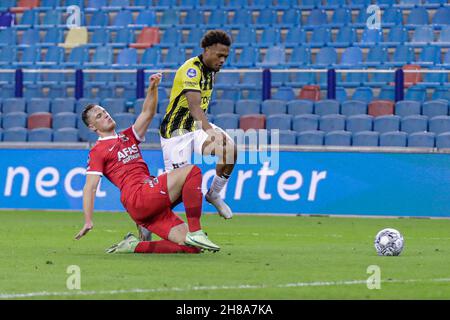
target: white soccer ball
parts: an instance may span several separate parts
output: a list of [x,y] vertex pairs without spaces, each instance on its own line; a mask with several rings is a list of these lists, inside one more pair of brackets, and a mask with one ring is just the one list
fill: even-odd
[[404,240],[402,234],[398,230],[391,228],[387,228],[378,232],[375,238],[374,244],[378,255],[383,256],[398,256],[402,252],[404,244]]

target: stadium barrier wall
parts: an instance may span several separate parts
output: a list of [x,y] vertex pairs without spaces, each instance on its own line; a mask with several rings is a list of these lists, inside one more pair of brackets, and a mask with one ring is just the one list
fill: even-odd
[[[322,147],[312,148],[293,147],[276,152],[240,150],[238,162],[224,194],[227,202],[235,212],[251,214],[310,214],[437,217],[450,217],[450,154],[442,151],[419,152],[415,149],[399,152],[393,149],[376,148],[372,150]],[[89,144],[78,144],[74,149],[64,145],[60,150],[47,146],[30,148],[30,143],[22,148],[1,144],[0,149],[0,209],[37,209],[82,210],[82,191]],[[123,211],[118,190],[103,177],[97,196],[95,209],[105,211]],[[163,161],[161,149],[145,148],[142,152],[152,174],[156,175],[163,171]],[[203,190],[211,183],[215,170],[207,157],[200,166],[204,175]],[[204,212],[216,212],[211,205],[204,203]],[[176,211],[183,211],[183,207],[178,207]]]

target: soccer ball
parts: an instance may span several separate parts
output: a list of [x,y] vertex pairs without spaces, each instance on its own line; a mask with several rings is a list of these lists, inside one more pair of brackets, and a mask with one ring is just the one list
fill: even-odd
[[375,238],[374,244],[378,255],[383,256],[399,256],[403,249],[404,241],[402,234],[398,230],[390,228],[386,228],[378,232]]

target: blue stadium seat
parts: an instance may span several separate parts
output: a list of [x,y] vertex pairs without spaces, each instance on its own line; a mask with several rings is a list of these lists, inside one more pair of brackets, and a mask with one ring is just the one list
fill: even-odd
[[326,132],[337,131],[341,131],[345,130],[345,125],[346,121],[345,116],[337,114],[330,114],[322,116],[321,115],[319,122],[319,130]]
[[294,48],[299,46],[299,42],[301,44],[306,42],[306,33],[302,28],[298,27],[290,27],[287,32],[283,43],[282,44],[287,47],[294,47]]
[[297,47],[294,47],[290,56],[286,64],[287,66],[292,67],[300,67],[311,64],[311,52],[309,48],[300,46],[295,46]]
[[108,3],[108,0],[88,0],[88,2],[86,8],[87,10],[102,9],[103,7],[107,7]]
[[446,25],[448,26],[443,26],[440,32],[436,43],[433,44],[440,45],[444,45],[450,43],[450,25]]
[[238,82],[234,82],[232,87],[235,87],[237,83],[237,87],[243,89],[250,89],[261,88],[262,84],[262,73],[260,72],[245,72],[242,78],[242,82],[238,83]]
[[234,102],[235,101],[231,100],[217,99],[219,100],[212,101],[209,108],[210,113],[214,115],[217,115],[229,113],[234,113]]
[[221,72],[217,74],[216,73],[214,88],[217,89],[225,89],[232,88],[236,87],[236,84],[238,84],[240,80],[240,74],[237,72],[229,72],[223,73],[225,72]]
[[241,94],[240,90],[236,89],[226,89],[228,90],[224,90],[222,94],[221,99],[226,99],[230,100],[237,101],[240,99]]
[[151,123],[150,124],[149,128],[154,129],[159,129],[159,128],[164,116],[163,114],[155,114],[153,118]]
[[315,130],[311,130],[309,131],[304,131],[297,134],[297,145],[312,146],[310,145],[317,146],[322,146],[324,142],[324,139],[325,133],[321,131]]
[[177,9],[171,8],[170,8],[163,11],[159,21],[158,23],[158,27],[166,29],[174,27],[179,25],[180,23],[180,13]]
[[282,114],[273,114],[266,117],[266,128],[269,130],[273,129],[286,130],[291,130],[292,126],[292,115]]
[[9,112],[11,113],[3,114],[2,119],[3,117],[3,129],[8,129],[16,127],[19,127],[26,128],[27,114],[23,112]]
[[203,11],[196,8],[194,9],[192,8],[188,10],[187,11],[183,21],[182,22],[183,28],[193,28],[197,26],[202,27],[204,24],[204,15]]
[[160,136],[159,129],[148,129],[146,134],[145,135],[145,143],[154,144],[156,144],[160,145]]
[[[279,145],[296,145],[297,135],[297,133],[291,130],[280,130],[278,134],[279,134]],[[274,144],[273,137],[272,135],[271,143],[272,145]]]
[[446,116],[449,112],[448,107],[448,103],[445,102],[441,100],[434,100],[430,101],[427,101],[422,104],[422,114],[430,118],[434,117],[435,116],[445,115]]
[[119,10],[113,19],[111,24],[107,27],[111,29],[116,29],[120,28],[127,27],[130,25],[133,25],[134,21],[133,20],[133,15],[131,11],[127,10]]
[[279,87],[276,92],[272,95],[272,99],[287,101],[294,100],[296,97],[295,93],[292,87]]
[[347,93],[344,87],[336,87],[336,94],[335,99],[341,103],[348,100]]
[[432,22],[431,20],[432,25],[438,25],[436,26],[443,25],[450,25],[449,19],[450,13],[450,7],[448,6],[440,6],[435,12],[432,18]]
[[389,100],[394,101],[395,99],[395,91],[393,86],[386,85],[381,87],[378,97],[378,100]]
[[304,115],[300,115],[294,116],[292,126],[294,131],[300,132],[305,131],[311,131],[318,130],[319,121],[319,117],[318,115],[308,114],[302,114]]
[[90,22],[88,27],[91,31],[92,30],[100,28],[106,28],[109,24],[109,17],[107,12],[103,11],[94,11],[92,15],[91,14]]
[[271,71],[271,84],[272,88],[276,88],[286,86],[291,86],[289,76],[290,78],[290,73],[286,72],[282,72],[285,70],[280,70],[280,72],[276,72],[279,70],[273,69]]
[[75,113],[79,115],[81,114],[84,109],[87,105],[92,104],[100,105],[100,99],[94,98],[80,98],[76,103]]
[[[301,24],[301,13],[299,10],[293,9],[284,9],[282,12],[281,21],[277,25],[278,27],[283,28],[292,28],[292,26],[300,26]],[[277,8],[277,10],[281,9],[279,4]],[[302,42],[301,39],[300,42]]]
[[236,38],[234,42],[234,45],[239,46],[249,46],[253,44],[257,43],[257,39],[256,30],[252,28],[240,28],[238,31]]
[[38,129],[33,129],[28,131],[28,141],[31,142],[51,142],[53,139],[53,134],[52,129],[48,128],[36,128]]
[[124,99],[106,98],[102,101],[102,105],[112,116],[118,113],[122,113],[126,112],[125,107],[125,101]]
[[359,65],[363,62],[363,53],[361,49],[357,47],[350,47],[345,49],[341,57],[340,67],[355,67]]
[[415,133],[409,134],[407,144],[408,147],[433,148],[435,147],[435,135],[434,133],[426,132],[417,132]]
[[227,25],[228,21],[228,16],[227,11],[226,11],[221,8],[220,9],[216,9],[212,10],[207,23],[208,27],[215,28],[222,28]]
[[[134,27],[142,28],[145,27],[149,27],[155,25],[156,23],[157,16],[156,15],[156,11],[150,10],[140,10],[138,14],[134,23]],[[148,0],[143,0],[146,1]]]
[[43,22],[39,25],[35,25],[35,27],[42,28],[50,28],[58,26],[65,26],[65,25],[62,20],[62,12],[58,10],[49,10],[45,12],[42,21]]
[[348,117],[346,121],[346,130],[353,133],[364,131],[372,131],[373,125],[373,117],[369,115],[365,114],[361,114],[357,115],[353,115]]
[[450,148],[450,132],[446,132],[444,133],[438,134],[436,137],[436,147],[439,148]]
[[92,35],[90,41],[87,45],[89,47],[96,47],[101,45],[105,45],[111,42],[111,34],[110,30],[106,29],[99,29],[101,28],[93,30]]
[[45,98],[33,98],[28,101],[27,106],[27,113],[30,114],[37,112],[50,112],[50,100]]
[[400,101],[396,102],[395,107],[395,114],[399,116],[404,117],[412,115],[417,115],[421,114],[421,103],[417,101],[405,100]]
[[378,44],[384,42],[383,31],[379,29],[370,29],[366,28],[363,32],[361,39],[361,41],[357,44],[361,47],[371,47]]
[[[151,47],[146,49],[142,55],[140,63],[142,66],[149,67],[154,67],[159,66],[161,59],[161,52],[159,48],[155,47]],[[164,78],[163,81],[165,80]]]
[[294,87],[302,87],[305,85],[315,84],[316,82],[316,74],[312,72],[293,72],[291,76],[293,77],[289,83],[288,81],[288,85],[290,85]]
[[304,46],[308,46],[314,48],[320,48],[332,43],[332,39],[331,34],[332,36],[331,29],[330,29],[326,27],[318,27],[314,28],[309,42],[301,44]]
[[3,101],[2,113],[5,114],[13,112],[25,112],[26,110],[26,100],[22,98],[8,98]]
[[391,61],[386,62],[386,65],[389,66],[396,67],[400,67],[406,64],[409,64],[414,61],[414,52],[412,48],[408,46],[402,45],[398,45],[400,46],[397,46],[393,55]]
[[242,115],[255,114],[259,114],[261,109],[260,102],[256,100],[248,100],[242,99],[238,101],[237,101],[235,106],[235,110],[236,114]]
[[355,28],[346,25],[339,28],[339,29],[334,42],[333,42],[328,45],[335,47],[340,47],[344,48],[351,47],[353,43],[357,42],[357,33]]
[[265,116],[276,114],[285,114],[287,110],[286,103],[286,101],[274,99],[270,99],[263,101],[261,105],[261,113],[267,115]]
[[167,53],[160,64],[162,67],[167,68],[174,68],[178,66],[184,62],[185,58],[184,51],[182,48],[173,46],[169,48]]
[[366,59],[362,64],[365,66],[370,67],[377,67],[383,64],[387,61],[388,61],[388,52],[386,47],[380,46],[373,46],[373,47],[369,49]]
[[38,29],[29,29],[25,31],[24,32],[20,42],[20,46],[33,46],[39,43],[40,43],[40,34]]
[[344,101],[341,105],[341,114],[348,116],[364,114],[367,114],[367,103],[357,100],[346,100],[348,101]]
[[337,63],[337,53],[335,49],[331,47],[324,47],[319,50],[319,51],[316,56],[316,58],[315,65],[319,67],[327,67],[329,66]]
[[381,133],[380,136],[379,140],[380,146],[389,147],[406,147],[407,145],[407,138],[408,134],[404,132],[396,131],[398,132],[389,132]]
[[378,132],[370,131],[360,131],[362,132],[357,132],[353,134],[352,139],[352,145],[355,146],[373,147],[377,147],[379,144],[379,134]]
[[391,28],[383,45],[392,46],[396,46],[405,44],[404,43],[409,41],[408,36],[408,32],[406,28],[400,23],[395,25],[395,26]]
[[412,100],[416,101],[423,102],[425,101],[427,97],[426,88],[421,86],[412,86],[407,89],[404,99],[407,100]]
[[205,32],[204,28],[195,27],[190,30],[185,42],[179,45],[183,47],[195,49],[201,42],[201,40]]
[[61,113],[53,114],[52,119],[52,125],[53,129],[70,128],[76,128],[77,126],[77,116],[75,113],[71,112],[59,112]]
[[5,129],[3,132],[3,141],[6,142],[26,142],[27,140],[27,131],[25,128],[11,127],[13,128]]
[[181,30],[180,30],[176,28],[169,28],[165,30],[161,37],[160,41],[158,45],[160,47],[171,47],[181,42],[182,36]]
[[351,145],[352,135],[350,132],[344,131],[331,131],[333,132],[328,132],[325,136],[324,141],[324,145],[333,146],[349,146]]
[[348,25],[352,23],[352,16],[351,11],[349,8],[345,7],[339,7],[334,10],[330,21],[330,27],[339,27]]
[[267,49],[266,53],[261,63],[257,62],[255,66],[265,68],[271,68],[269,67],[275,68],[281,66],[282,66],[286,63],[285,48],[280,46],[275,46]]
[[334,114],[339,114],[340,108],[340,103],[336,100],[331,100],[325,99],[327,100],[322,100],[315,102],[314,109],[314,113],[321,116],[325,115]]
[[246,27],[252,24],[253,23],[252,18],[252,14],[250,10],[246,9],[242,9],[234,11],[234,15],[232,17],[228,26],[232,28],[239,28]]
[[418,115],[408,115],[410,116],[406,116],[401,119],[401,131],[406,132],[409,134],[417,132],[423,132],[428,130],[428,119],[426,116]]
[[256,19],[255,24],[258,27],[264,26],[263,27],[269,26],[269,27],[277,23],[277,11],[271,8],[264,8],[259,11],[259,14]]
[[[446,132],[450,132],[450,116],[438,116],[431,118],[429,121],[429,131],[434,133],[439,134]],[[5,123],[5,118],[4,121]]]
[[366,103],[370,103],[372,101],[373,97],[373,92],[371,88],[369,87],[359,87],[357,88],[356,88],[352,96],[352,100],[357,100],[362,101]]
[[415,63],[421,66],[429,66],[436,65],[440,63],[440,47],[436,46],[425,46],[422,50],[419,55],[418,61]]
[[421,25],[425,25],[429,24],[429,20],[428,11],[423,7],[413,7],[408,16],[406,21],[406,25],[413,26]]
[[433,93],[432,95],[432,99],[435,100],[447,100],[447,102],[450,102],[450,90],[449,92],[448,88],[442,87],[438,87],[436,88],[435,88]]
[[[383,12],[382,21],[381,20],[382,27],[402,26],[403,22],[403,16],[401,10],[392,5],[389,5],[387,4],[389,3],[384,3],[384,4],[389,6],[385,7],[385,8]],[[396,0],[388,0],[384,2],[388,2],[393,2]],[[378,5],[383,5],[380,0],[379,2],[378,0]]]
[[[421,84],[427,87],[433,87],[444,86],[447,81],[447,77],[448,77],[447,73],[429,72],[431,73],[425,73],[423,78],[423,82]],[[434,69],[430,68],[430,71],[436,70],[437,71],[441,71],[441,69]]]
[[37,18],[39,13],[38,10],[34,9],[30,9],[25,11],[24,11],[20,20],[17,24],[16,27],[17,29],[21,30],[34,27],[35,25],[39,24],[39,22]]
[[123,130],[133,125],[135,120],[135,115],[131,113],[115,113],[113,117],[116,122],[116,126],[120,132],[120,130]]
[[259,51],[258,49],[253,47],[248,46],[243,48],[241,52],[237,61],[233,63],[234,66],[239,67],[246,68],[255,66],[256,62],[259,61]]
[[[34,66],[35,62],[40,60],[40,52],[37,47],[33,46],[29,46],[24,48],[20,61],[15,60],[12,64],[12,65],[17,68],[17,67],[21,68]],[[24,76],[24,81],[28,81],[35,82],[37,78],[37,75],[29,74],[25,73]],[[18,56],[20,56],[19,53]]]
[[327,25],[328,23],[328,19],[325,10],[321,9],[314,9],[310,11],[308,16],[307,17],[305,27],[310,27]]
[[56,142],[77,142],[79,141],[78,130],[74,128],[60,128],[62,129],[55,130],[53,133],[53,141]]
[[[67,58],[66,62],[61,63],[61,66],[65,68],[71,68],[78,67],[84,65],[84,63],[88,61],[89,57],[88,47],[84,46],[79,46],[74,48],[73,48]],[[74,81],[75,77],[73,76],[71,77],[74,79],[70,79],[67,81]]]
[[274,6],[273,7],[277,9],[281,9],[283,10],[290,11],[289,9],[295,8],[294,7],[296,4],[297,6],[297,0],[278,0]]
[[374,131],[376,131],[382,133],[395,131],[399,131],[400,129],[400,117],[395,115],[388,115],[384,116],[380,116],[375,118],[374,121]]
[[14,28],[3,28],[5,29],[0,29],[0,44],[1,46],[14,45],[16,44],[16,35],[15,30],[12,29]]
[[299,3],[298,5],[294,3],[294,7],[303,10],[310,10],[315,8],[316,6],[317,8],[317,0],[302,0],[300,5]]
[[[158,106],[158,113],[160,114],[164,114],[166,113],[166,109],[170,101],[169,99],[164,99],[166,100],[160,100]],[[142,105],[139,105],[139,103],[134,107],[136,108],[137,105],[138,109],[135,109],[135,115],[136,114],[140,113],[142,109]],[[139,101],[138,99],[137,101]]]
[[239,120],[240,116],[236,114],[230,113],[225,113],[223,114],[219,114],[214,117],[214,124],[223,129],[235,129],[239,128]]
[[427,25],[425,26],[417,26],[414,31],[411,41],[415,47],[421,45],[423,46],[428,44],[434,41],[434,32],[432,27]]
[[292,100],[287,103],[287,113],[294,116],[304,114],[312,114],[313,112],[314,104],[312,101],[308,100]]

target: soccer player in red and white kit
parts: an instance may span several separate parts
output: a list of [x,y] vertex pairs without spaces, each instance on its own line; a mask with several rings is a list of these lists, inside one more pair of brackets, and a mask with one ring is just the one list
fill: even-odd
[[[85,220],[85,224],[76,237],[77,241],[93,228],[93,212],[95,196],[100,179],[104,176],[120,189],[122,203],[133,220],[139,225],[160,236],[164,240],[156,241],[141,241],[130,233],[126,236],[124,240],[108,249],[107,252],[126,253],[199,253],[202,249],[214,251],[218,251],[220,247],[210,241],[201,228],[200,220],[202,208],[202,196],[201,187],[202,175],[200,169],[193,164],[155,177],[151,175],[138,146],[145,138],[145,134],[155,114],[158,98],[158,86],[161,80],[161,73],[151,75],[149,86],[142,110],[135,122],[131,127],[117,134],[115,122],[105,109],[98,105],[90,104],[83,110],[82,117],[85,124],[92,130],[98,134],[99,138],[89,154],[85,185],[83,189],[83,208]],[[187,226],[171,209],[183,201],[186,210]]]

